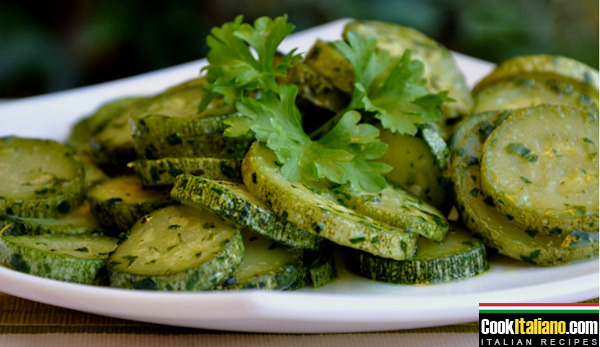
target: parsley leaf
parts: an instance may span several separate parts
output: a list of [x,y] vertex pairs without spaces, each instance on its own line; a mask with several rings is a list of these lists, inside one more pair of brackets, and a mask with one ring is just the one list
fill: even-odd
[[199,105],[198,112],[204,111],[212,99],[219,95],[223,96],[226,103],[231,105],[249,93],[258,89],[267,90],[275,88],[277,76],[284,76],[293,61],[301,59],[300,55],[296,55],[294,49],[285,55],[275,64],[274,59],[278,47],[285,37],[293,31],[294,26],[287,22],[287,16],[285,15],[272,19],[268,17],[261,17],[255,20],[254,26],[247,23],[242,23],[243,16],[239,15],[233,22],[229,22],[220,27],[213,28],[207,39],[207,44],[210,49],[207,55],[209,65],[205,67],[207,82],[204,86],[208,91]]
[[343,184],[347,183],[355,189],[374,193],[384,188],[386,184],[383,174],[392,170],[389,165],[373,160],[382,157],[386,150],[386,145],[379,140],[379,129],[369,124],[358,124],[361,117],[357,111],[350,111],[343,115],[341,119],[331,130],[318,140],[314,141],[302,130],[301,115],[295,103],[298,88],[292,85],[281,85],[274,91],[265,91],[259,99],[245,97],[235,105],[242,116],[229,118],[226,122],[229,126],[227,135],[243,134],[250,130],[254,132],[257,140],[265,142],[275,153],[278,159],[282,163],[281,170],[283,176],[290,181],[306,181],[313,182],[325,178],[334,183]]
[[392,57],[384,50],[378,51],[375,39],[371,37],[364,39],[354,32],[349,32],[347,36],[348,42],[340,41],[333,42],[335,46],[351,63],[354,70],[355,86],[352,98],[348,108],[365,110],[374,112],[384,128],[400,134],[414,135],[418,130],[417,125],[435,122],[441,118],[440,105],[445,101],[453,101],[447,97],[447,91],[431,95],[425,87],[424,68],[422,61],[410,59],[410,50],[405,51],[402,57]]

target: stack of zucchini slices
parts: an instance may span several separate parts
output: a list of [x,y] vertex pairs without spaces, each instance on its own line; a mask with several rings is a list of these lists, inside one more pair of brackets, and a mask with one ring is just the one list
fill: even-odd
[[585,260],[598,256],[598,72],[584,64],[564,57],[539,55],[514,58],[503,63],[476,85],[473,91],[476,111],[472,117],[459,125],[452,141],[453,156],[451,173],[459,213],[467,227],[483,238],[488,246],[509,257],[537,265],[557,265]]

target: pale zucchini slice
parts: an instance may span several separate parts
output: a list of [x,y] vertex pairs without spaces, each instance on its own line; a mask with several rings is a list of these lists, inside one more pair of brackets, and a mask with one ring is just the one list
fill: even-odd
[[384,129],[380,129],[380,140],[389,146],[385,154],[380,160],[394,167],[390,172],[385,175],[388,180],[409,191],[416,196],[430,204],[441,208],[444,204],[446,200],[446,191],[448,184],[444,176],[444,171],[447,165],[449,158],[449,152],[448,147],[444,144],[439,144],[439,152],[443,152],[444,159],[440,160],[434,153],[432,147],[424,138],[407,135],[401,135]]
[[138,221],[131,230],[128,239],[122,242],[108,260],[108,266],[111,286],[126,288],[169,291],[197,291],[215,288],[231,275],[241,262],[244,254],[244,247],[240,231],[211,212],[183,205],[167,207],[154,211]]
[[120,114],[130,107],[139,100],[140,96],[129,96],[125,97],[122,97],[107,101],[98,107],[93,114],[87,117],[87,125],[92,136],[100,132],[116,115]]
[[266,204],[274,213],[286,219],[304,229],[338,244],[372,253],[383,257],[401,260],[411,258],[416,250],[416,242],[417,234],[408,232],[365,216],[339,204],[331,194],[325,190],[310,189],[301,183],[293,183],[288,181],[282,176],[274,153],[263,144],[256,142],[251,147],[242,164],[242,174],[244,182],[249,191],[254,194]]
[[437,93],[443,91],[448,91],[448,96],[456,101],[441,104],[442,116],[441,126],[445,126],[470,115],[473,103],[470,89],[467,85],[465,78],[448,49],[439,43],[414,29],[396,24],[374,21],[354,21],[346,25],[342,36],[346,37],[348,32],[353,31],[365,38],[372,36],[376,38],[378,48],[388,51],[393,56],[402,56],[406,50],[410,50],[412,59],[418,59],[423,62],[425,70],[426,87],[432,93]]
[[222,135],[226,127],[224,120],[233,116],[233,108],[227,105],[220,99],[214,100],[202,113],[198,114],[197,109],[205,93],[200,81],[196,83],[187,83],[182,86],[172,88],[155,96],[138,107],[131,115],[131,127],[134,144],[137,155],[141,158],[186,157],[203,157],[242,158],[250,142],[249,137],[230,138]]
[[463,222],[471,231],[480,236],[487,246],[496,249],[499,253],[515,259],[538,265],[556,265],[580,261],[593,258],[599,254],[598,233],[585,232],[578,230],[574,230],[557,235],[540,233],[536,230],[523,228],[497,209],[492,199],[482,193],[480,181],[480,163],[482,145],[491,132],[490,127],[495,127],[500,119],[504,119],[507,115],[506,111],[480,113],[473,115],[473,119],[461,125],[470,129],[457,129],[465,137],[457,143],[451,171],[458,212]]
[[55,141],[14,137],[0,138],[0,193],[0,214],[13,215],[28,218],[51,218],[66,213],[81,203],[84,191],[84,176],[81,162],[69,148]]
[[107,257],[116,247],[118,239],[104,236],[82,235],[1,235],[0,240],[0,263],[14,270],[37,276],[64,281],[86,284],[105,284],[107,279],[105,270]]
[[249,231],[243,231],[244,256],[240,264],[234,272],[230,275],[220,287],[224,289],[251,289],[256,288],[268,290],[284,290],[299,289],[292,286],[301,278],[304,278],[303,250],[286,247],[260,235]]
[[304,62],[318,73],[327,79],[333,85],[341,91],[351,96],[354,89],[354,74],[352,65],[349,60],[330,43],[318,39],[313,45],[306,55]]
[[210,210],[220,216],[263,236],[290,247],[315,250],[319,249],[323,240],[322,238],[300,228],[289,221],[276,215],[259,199],[251,193],[243,184],[223,181],[215,181],[189,175],[181,175],[177,179],[171,193],[173,198],[185,204]]
[[140,181],[143,186],[154,186],[173,185],[177,176],[184,174],[189,174],[211,179],[241,182],[241,160],[235,159],[213,158],[163,158],[159,159],[140,159],[130,164],[134,169]]
[[377,257],[368,253],[351,250],[347,256],[347,262],[350,269],[358,275],[374,280],[398,284],[413,284],[442,283],[467,279],[483,272],[489,268],[486,258],[486,252],[483,243],[468,232],[456,226],[452,226],[444,240],[440,242],[436,242],[423,238],[419,238],[416,255],[411,260],[399,261]]
[[89,205],[85,202],[67,213],[54,218],[47,218],[43,219],[33,218],[25,218],[12,216],[8,216],[4,219],[0,218],[0,228],[5,225],[12,224],[10,234],[13,235],[31,235],[54,234],[68,235],[69,234],[75,235],[80,234],[103,234],[103,228],[94,216],[90,212]]
[[388,183],[384,189],[377,193],[356,193],[342,187],[336,187],[331,189],[338,198],[338,201],[353,210],[375,219],[405,230],[419,234],[435,241],[441,241],[450,227],[444,215],[438,209],[423,201],[407,191],[399,187],[392,183]]
[[168,188],[143,188],[137,179],[134,175],[126,175],[112,178],[109,180],[98,184],[88,191],[87,198],[92,213],[104,227],[107,234],[116,236],[132,227],[139,218],[158,208],[175,203],[170,197],[170,192]]
[[564,106],[541,105],[536,107],[517,110],[494,130],[484,143],[481,165],[481,183],[484,194],[492,197],[497,208],[508,216],[512,217],[526,228],[546,232],[560,233],[564,230],[580,230],[592,232],[598,232],[599,205],[598,154],[598,116],[590,111]]

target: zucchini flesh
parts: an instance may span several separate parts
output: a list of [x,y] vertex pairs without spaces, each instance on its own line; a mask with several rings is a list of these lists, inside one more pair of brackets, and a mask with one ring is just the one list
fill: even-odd
[[213,213],[184,205],[175,205],[156,210],[142,218],[133,226],[127,239],[121,243],[108,260],[108,267],[111,285],[117,287],[152,290],[179,291],[205,290],[213,288],[222,283],[238,266],[242,260],[244,252],[241,233],[233,226],[225,222]]
[[81,205],[73,209],[69,212],[63,215],[50,219],[26,218],[12,216],[8,216],[4,219],[0,218],[0,228],[5,225],[12,224],[11,235],[19,235],[24,234],[28,235],[51,234],[103,234],[103,229],[97,219],[91,214],[88,203],[82,203]]
[[340,202],[352,209],[365,215],[375,219],[405,230],[416,233],[436,241],[441,241],[450,227],[444,216],[439,210],[423,201],[407,191],[401,188],[396,186],[392,183],[388,183],[386,187],[381,191],[373,194],[363,193],[358,194],[342,187],[337,187],[332,190]]
[[84,175],[81,163],[70,149],[56,141],[13,137],[0,138],[0,190],[0,214],[13,215],[28,218],[51,218],[67,212],[74,206],[79,205],[82,200],[84,191]]
[[451,174],[458,211],[463,222],[471,231],[480,236],[487,246],[496,249],[499,253],[515,259],[538,265],[557,265],[590,259],[598,255],[598,233],[588,233],[578,230],[562,233],[561,235],[540,233],[536,230],[523,228],[497,209],[491,198],[482,193],[480,181],[480,162],[482,146],[494,127],[511,113],[504,111],[482,113],[473,115],[474,119],[462,124],[470,129],[458,129],[465,137],[461,140],[457,140],[458,144],[452,162]]
[[169,189],[165,188],[159,189],[143,188],[137,179],[134,175],[126,175],[114,177],[107,181],[98,184],[88,191],[87,198],[91,212],[105,228],[106,232],[112,235],[117,235],[121,232],[127,231],[140,217],[158,208],[166,206],[174,203],[170,196]]
[[331,82],[336,88],[349,95],[353,94],[354,86],[354,74],[352,65],[349,60],[330,43],[321,40],[317,40],[306,55],[304,63]]
[[[444,204],[446,200],[446,193],[447,183],[444,177],[442,168],[440,167],[439,162],[434,155],[431,147],[424,138],[414,136],[397,134],[384,129],[380,129],[380,137],[381,141],[387,144],[388,148],[381,160],[394,168],[385,175],[387,179],[410,192],[414,195],[430,204],[441,208]],[[446,151],[446,156],[449,157],[449,153],[445,145]]]
[[103,236],[83,235],[4,235],[0,236],[0,260],[2,264],[12,269],[37,276],[59,280],[87,284],[104,284],[106,279],[104,270],[109,253],[116,249],[117,239]]
[[598,115],[579,109],[563,106],[542,105],[537,107],[517,110],[494,130],[485,142],[482,152],[481,173],[481,183],[484,194],[492,197],[497,208],[508,216],[512,217],[526,228],[561,234],[563,230],[579,230],[597,232],[599,215],[598,146]]
[[410,284],[441,283],[466,279],[481,273],[488,269],[485,247],[481,241],[459,227],[453,225],[442,242],[438,243],[424,238],[419,238],[416,256],[409,260],[399,261],[377,257],[367,253],[358,251],[352,251],[348,253],[347,260],[350,269],[361,276],[378,281],[400,284]]
[[323,240],[322,238],[300,228],[289,221],[276,215],[260,200],[248,191],[244,185],[238,183],[210,180],[188,175],[181,175],[177,179],[170,196],[181,202],[189,205],[207,209],[247,229],[287,246],[306,249],[319,249]]
[[248,231],[242,231],[244,247],[244,256],[239,266],[222,285],[224,289],[246,289],[257,288],[271,290],[281,290],[298,289],[291,286],[300,278],[303,278],[305,274],[303,267],[303,251],[299,249],[294,249],[286,247],[276,243],[269,239],[255,233]]
[[266,204],[274,213],[315,234],[338,244],[366,251],[380,256],[400,260],[411,258],[416,250],[416,242],[417,234],[405,231],[360,214],[340,204],[325,190],[311,189],[300,183],[293,183],[288,181],[282,176],[274,153],[263,144],[255,142],[242,162],[242,174],[244,182],[249,191],[254,194]]
[[173,185],[177,176],[184,173],[211,179],[241,182],[241,160],[235,159],[213,158],[162,158],[160,159],[140,159],[130,164],[135,170],[137,176],[143,186],[154,186]]

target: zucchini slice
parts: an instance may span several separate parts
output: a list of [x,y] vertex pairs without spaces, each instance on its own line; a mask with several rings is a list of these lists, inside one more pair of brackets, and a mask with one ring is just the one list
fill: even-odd
[[306,282],[314,288],[319,288],[328,284],[337,277],[337,271],[333,249],[331,244],[324,246],[318,251],[304,251],[304,261],[307,272],[307,277]]
[[173,198],[183,203],[193,206],[207,209],[247,229],[290,247],[316,250],[320,248],[323,239],[274,214],[262,201],[252,194],[248,190],[243,184],[221,181],[215,181],[189,175],[180,175],[177,180],[170,194]]
[[[470,87],[468,87],[464,76],[447,48],[424,34],[414,29],[395,24],[376,21],[354,21],[346,25],[343,35],[346,39],[348,32],[353,31],[365,38],[372,36],[376,39],[378,48],[388,51],[393,56],[401,56],[405,50],[410,50],[412,59],[418,59],[424,63],[426,86],[430,92],[435,93],[442,91],[448,91],[448,97],[454,98],[455,102],[446,102],[441,105],[442,113],[442,119],[440,126],[444,127],[449,124],[470,115],[473,104]],[[444,138],[448,137],[444,133]]]
[[566,57],[551,55],[527,55],[506,60],[500,64],[474,87],[472,92],[475,103],[473,112],[479,112],[502,109],[514,109],[544,104],[549,104],[575,106],[589,108],[598,112],[598,104],[599,78],[598,71],[581,62]]
[[388,148],[381,160],[394,168],[385,175],[387,179],[428,203],[440,208],[445,205],[448,183],[443,174],[449,159],[449,151],[444,141],[434,146],[438,146],[437,153],[443,153],[444,159],[439,158],[435,155],[431,144],[421,137],[397,134],[384,129],[380,129],[380,140],[387,144]]
[[281,290],[300,289],[292,286],[297,282],[299,278],[304,278],[305,274],[303,262],[303,251],[299,249],[288,248],[258,234],[248,231],[243,231],[244,256],[240,264],[237,268],[226,280],[220,287],[224,289],[248,289],[255,288],[271,290]]
[[349,60],[330,43],[321,40],[317,40],[305,56],[304,63],[309,66],[322,76],[326,78],[334,86],[341,91],[351,96],[354,90],[354,74],[352,65]]
[[84,175],[82,165],[80,161],[71,150],[64,145],[52,140],[32,139],[13,137],[0,138],[0,178],[0,214],[13,215],[28,218],[51,218],[68,212],[72,207],[80,204],[82,200],[84,191]]
[[142,218],[132,227],[129,237],[120,244],[108,260],[108,267],[111,286],[138,289],[172,291],[192,291],[212,289],[228,278],[241,262],[244,254],[244,248],[241,232],[211,212],[183,205],[175,205],[156,210]]
[[598,233],[586,232],[575,230],[558,235],[541,233],[536,230],[524,228],[495,208],[495,204],[491,198],[483,194],[480,182],[480,169],[481,149],[484,142],[498,122],[506,117],[508,113],[504,111],[482,113],[473,115],[473,119],[460,126],[469,126],[469,130],[458,128],[460,133],[464,134],[464,138],[458,141],[457,149],[453,152],[457,155],[453,158],[451,172],[458,211],[464,224],[473,232],[481,237],[487,246],[497,249],[499,253],[515,259],[538,265],[556,265],[580,261],[597,257],[599,248],[598,239]]
[[88,191],[87,198],[92,215],[95,216],[104,228],[107,234],[116,236],[132,227],[139,218],[148,213],[158,208],[175,203],[170,197],[170,193],[168,188],[156,189],[142,187],[137,179],[134,175],[126,175],[112,178],[109,180],[98,184]]
[[102,227],[95,217],[91,214],[88,203],[84,203],[65,214],[57,217],[48,219],[26,218],[12,216],[8,216],[4,219],[0,218],[0,228],[8,224],[12,224],[10,235],[30,235],[57,234],[66,235],[70,234],[74,235],[79,234],[95,234],[100,235],[104,232]]
[[435,241],[439,241],[443,240],[448,229],[449,225],[444,216],[439,210],[423,201],[407,191],[399,187],[392,183],[388,183],[386,187],[381,191],[374,194],[362,193],[358,194],[342,187],[333,188],[332,190],[337,197],[339,202],[353,210],[375,219],[405,230],[419,234]]
[[598,144],[598,115],[581,109],[562,106],[542,105],[535,107],[517,110],[494,130],[485,142],[482,152],[481,167],[481,184],[483,192],[492,198],[497,208],[508,216],[512,217],[526,228],[545,232],[560,233],[564,230],[579,230],[597,232],[599,215]]
[[483,243],[468,232],[456,226],[452,226],[444,240],[440,242],[436,242],[423,238],[419,238],[417,252],[413,259],[402,261],[397,261],[382,258],[363,252],[352,250],[347,254],[347,262],[350,269],[358,275],[374,280],[398,284],[412,284],[441,283],[462,280],[478,275],[489,268],[486,258],[486,252]]
[[129,120],[130,114],[143,102],[149,98],[140,97],[138,98],[128,98],[129,106],[121,108],[117,114],[116,112],[113,116],[102,129],[91,137],[90,142],[91,153],[95,163],[105,171],[111,174],[123,173],[127,172],[127,164],[136,159],[136,153],[134,147]]
[[415,254],[417,235],[378,221],[358,213],[338,203],[333,195],[326,190],[311,189],[301,183],[293,183],[288,181],[282,176],[274,153],[263,144],[255,141],[242,163],[242,174],[244,182],[249,191],[254,194],[266,204],[274,213],[286,219],[304,229],[338,244],[366,251],[383,257],[401,260],[410,258]]
[[[107,257],[116,247],[118,239],[104,236],[84,235],[7,235],[3,234],[0,238],[0,263],[14,270],[37,276],[64,281],[86,284],[105,284],[107,278],[105,270]],[[8,224],[5,229],[11,228]]]
[[202,79],[196,83],[186,83],[179,87],[175,87],[157,95],[140,105],[131,115],[131,127],[134,144],[137,155],[141,158],[186,157],[203,157],[242,158],[250,142],[250,137],[229,138],[222,135],[226,127],[224,120],[234,115],[232,107],[227,105],[220,99],[215,99],[203,113],[197,114],[197,108],[205,93],[204,89],[201,85]]
[[163,158],[161,159],[140,159],[129,164],[134,168],[138,178],[143,186],[154,186],[173,185],[177,176],[184,173],[211,179],[241,182],[241,160],[235,159],[211,158]]

